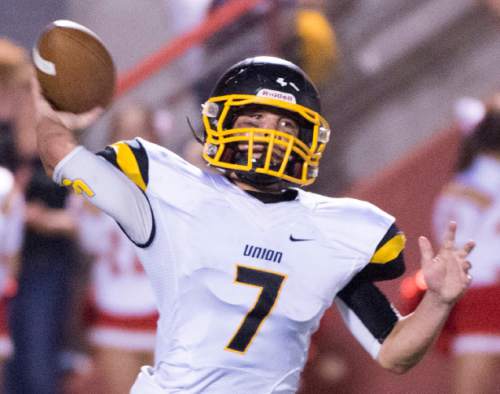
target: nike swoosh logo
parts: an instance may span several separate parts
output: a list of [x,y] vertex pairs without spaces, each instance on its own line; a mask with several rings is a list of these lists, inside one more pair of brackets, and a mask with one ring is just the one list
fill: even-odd
[[313,241],[314,239],[295,238],[292,234],[290,234],[289,239],[290,241],[295,242],[309,241]]

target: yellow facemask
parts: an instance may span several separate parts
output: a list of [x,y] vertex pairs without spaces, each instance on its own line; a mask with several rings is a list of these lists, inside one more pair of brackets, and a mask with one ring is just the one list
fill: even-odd
[[[210,165],[224,170],[240,172],[251,172],[268,175],[297,185],[304,186],[312,184],[318,175],[319,162],[326,145],[330,137],[330,128],[327,121],[318,113],[301,105],[273,98],[242,94],[233,94],[224,96],[212,97],[203,106],[203,122],[206,133],[203,153],[203,157]],[[235,111],[249,105],[260,105],[286,111],[293,114],[301,120],[300,124],[307,124],[307,128],[302,127],[298,137],[292,135],[282,131],[258,128],[231,128]],[[246,145],[246,152],[238,152],[240,159],[235,163],[236,146]],[[262,153],[260,160],[255,160],[256,145]],[[246,156],[246,160],[241,160],[242,154]]]

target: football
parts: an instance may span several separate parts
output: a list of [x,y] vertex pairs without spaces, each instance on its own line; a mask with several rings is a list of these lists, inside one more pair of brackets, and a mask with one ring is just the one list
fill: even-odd
[[116,82],[116,71],[113,59],[101,40],[93,31],[75,22],[67,20],[57,20],[48,25],[40,34],[33,49],[33,62],[35,66],[37,78],[40,84],[42,94],[55,110],[77,113],[82,113],[90,110],[97,106],[105,108],[109,105],[113,98]]

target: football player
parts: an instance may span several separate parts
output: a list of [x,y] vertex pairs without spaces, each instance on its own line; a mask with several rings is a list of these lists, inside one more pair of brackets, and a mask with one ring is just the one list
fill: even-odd
[[236,64],[223,74],[203,108],[203,158],[212,166],[220,169],[220,174],[201,171],[166,149],[142,139],[117,142],[96,155],[76,143],[72,128],[92,121],[100,110],[78,116],[56,113],[39,97],[41,116],[37,131],[41,156],[48,172],[56,182],[69,186],[114,218],[134,244],[152,284],[160,311],[155,365],[142,368],[130,393],[296,393],[312,334],[317,328],[324,312],[335,301],[352,333],[381,366],[402,374],[418,362],[434,340],[454,304],[470,283],[467,256],[475,244],[471,241],[462,246],[455,246],[456,223],[448,224],[442,248],[435,255],[428,238],[420,237],[421,264],[429,289],[414,313],[402,318],[372,282],[397,277],[403,272],[404,235],[397,228],[394,217],[367,202],[346,198],[331,198],[304,191],[300,187],[312,184],[318,174],[320,160],[330,136],[330,127],[322,114],[317,89],[300,68],[289,62],[275,57],[254,57]]

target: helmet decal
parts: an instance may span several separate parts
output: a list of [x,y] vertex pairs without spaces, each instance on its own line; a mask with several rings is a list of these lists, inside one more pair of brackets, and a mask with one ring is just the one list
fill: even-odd
[[283,87],[287,86],[288,84],[294,88],[298,93],[300,90],[295,83],[291,82],[290,83],[286,81],[283,77],[280,77],[275,81]]
[[274,90],[268,89],[262,89],[257,92],[256,96],[261,97],[267,97],[275,99],[284,101],[295,104],[296,100],[295,96],[289,93]]

